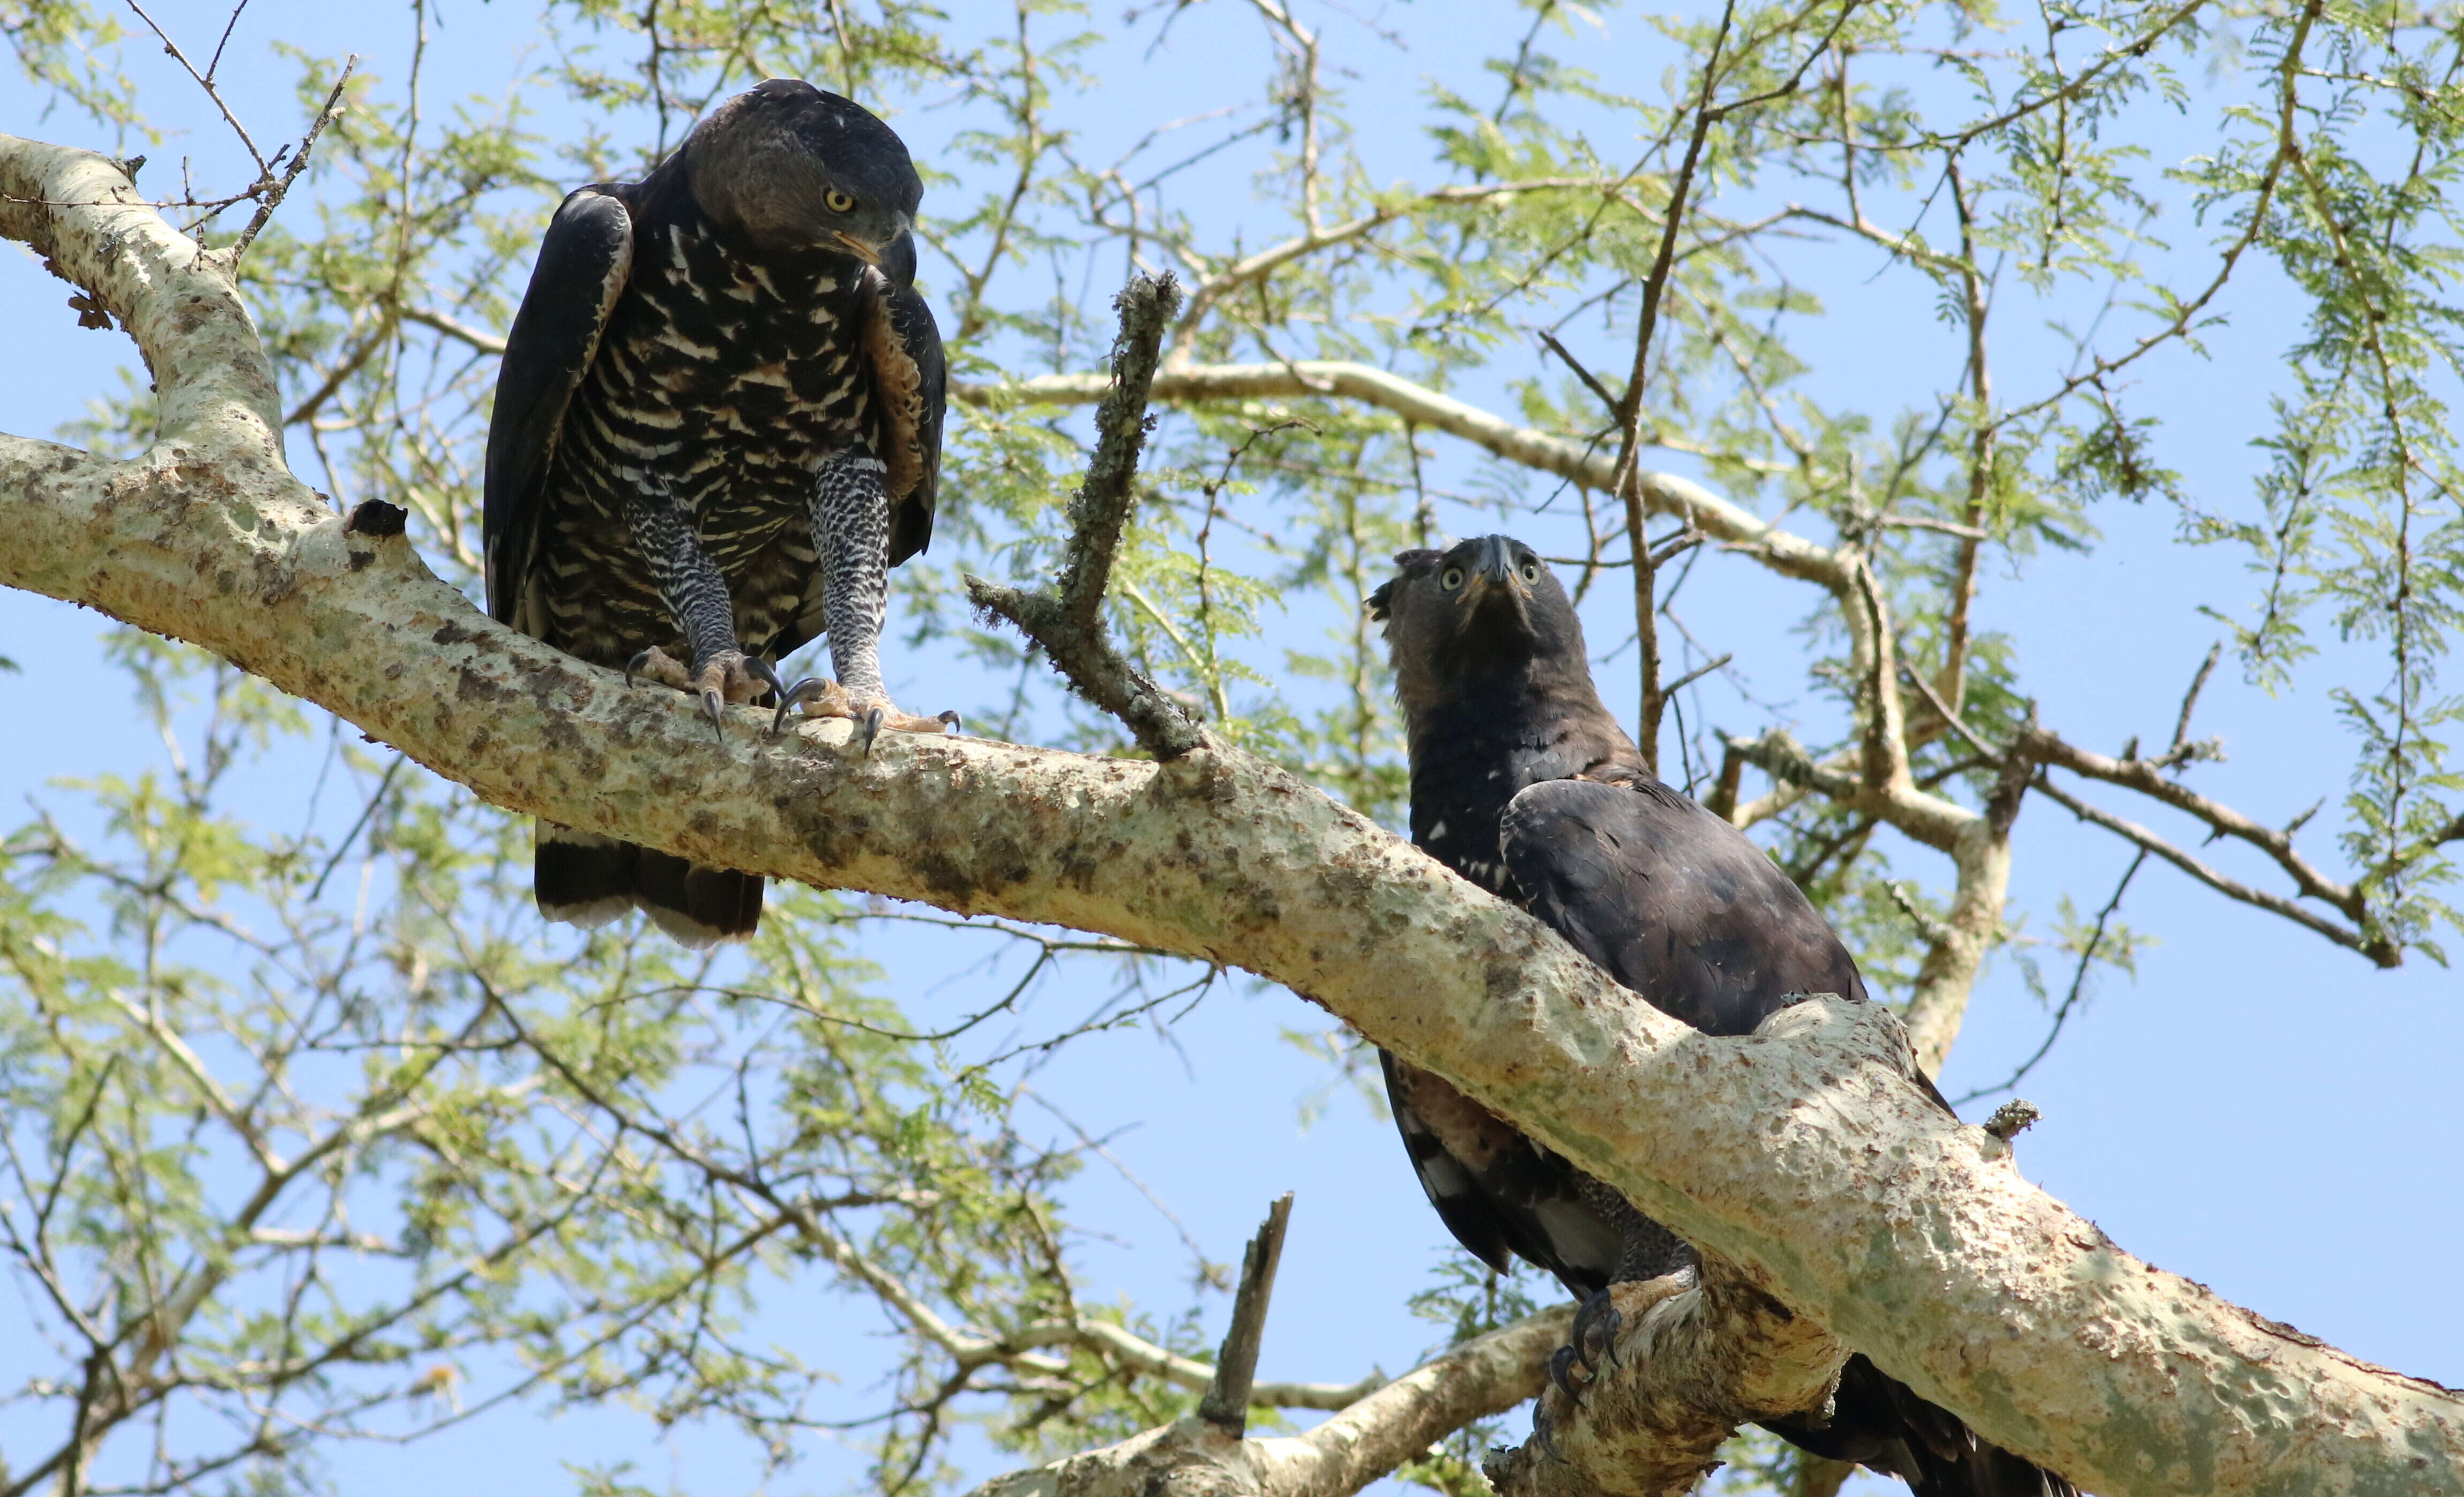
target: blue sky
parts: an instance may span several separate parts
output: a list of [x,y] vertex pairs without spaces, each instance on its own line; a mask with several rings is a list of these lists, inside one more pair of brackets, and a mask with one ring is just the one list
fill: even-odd
[[[2370,1360],[2464,1384],[2464,1309],[2443,1288],[2464,1220],[2452,1097],[2464,1041],[2464,982],[2421,958],[2393,974],[2152,866],[2132,891],[2130,923],[2161,937],[2131,982],[2109,979],[2022,1090],[2047,1115],[2018,1145],[2021,1168],[2136,1253]],[[1449,1244],[1414,1185],[1387,1124],[1346,1096],[1304,1132],[1297,1105],[1325,1076],[1277,1034],[1324,1018],[1284,992],[1217,992],[1162,1038],[1132,1031],[1081,1041],[1035,1079],[1036,1091],[1109,1146],[1216,1260],[1232,1259],[1273,1194],[1299,1193],[1261,1376],[1347,1381],[1375,1364],[1400,1372],[1434,1336],[1402,1307]],[[2119,504],[2101,513],[2101,548],[2032,560],[2015,586],[1989,578],[1981,618],[2022,641],[2026,687],[2072,740],[2111,752],[2133,733],[2160,740],[2215,628],[2197,608],[2244,602],[2251,587],[2233,556],[2176,545],[2168,511]],[[125,683],[99,663],[95,614],[0,591],[0,649],[25,668],[0,679],[0,794],[15,819],[53,779],[153,763],[160,746],[135,734]],[[2267,393],[2298,312],[2258,267],[2201,362],[2182,354],[2149,365],[2136,393],[2166,417],[2166,459],[2218,504],[2246,495]],[[661,1445],[630,1415],[600,1413],[538,1421],[505,1414],[406,1452],[341,1453],[333,1468],[344,1491],[385,1494],[484,1469],[492,1486],[558,1481],[556,1462],[637,1448],[643,1478],[715,1489],[733,1446],[691,1430]],[[1189,12],[1153,51],[1154,19],[1118,29],[1087,63],[1103,87],[1065,107],[1086,140],[1133,139],[1162,120],[1251,93],[1265,57],[1246,11],[1220,4]],[[1832,311],[1801,342],[1821,398],[1885,410],[1938,386],[1955,351],[1920,298],[1889,295],[1872,253],[1846,247],[1811,272]],[[2345,658],[2333,650],[2304,691],[2270,697],[2223,671],[2203,701],[2198,731],[2223,737],[2233,758],[2198,771],[2199,787],[2277,824],[2340,785],[2348,747],[2319,686]],[[0,365],[0,429],[41,435],[75,417],[130,358],[123,338],[77,329],[61,285],[13,248],[0,252],[0,290],[13,346]],[[1480,6],[1390,4],[1368,14],[1393,43],[1331,13],[1315,16],[1353,71],[1340,81],[1363,121],[1407,114],[1432,76],[1472,87]],[[289,118],[288,78],[266,61],[275,37],[317,53],[360,52],[384,78],[404,73],[407,27],[390,10],[260,3],[243,16],[230,60],[248,117],[277,138]],[[1097,1168],[1071,1187],[1078,1219],[1111,1234],[1084,1253],[1085,1294],[1171,1310],[1185,1301],[1186,1261],[1175,1229],[1124,1176]],[[1687,615],[1771,696],[1804,695],[1790,627],[1803,602],[1740,563],[1705,568]],[[2016,830],[2015,905],[2043,918],[2063,892],[2092,910],[2129,859],[2125,848],[2038,799]],[[1951,1095],[1998,1079],[2042,1037],[2044,1013],[2005,961],[1984,980],[1943,1084]],[[495,96],[524,63],[517,8],[447,0],[436,34],[441,93]],[[965,1011],[980,988],[947,941],[890,927],[867,938],[898,998],[922,1019]],[[1229,173],[1188,193],[1207,225],[1254,247],[1287,231],[1285,213]],[[1676,59],[1633,19],[1614,15],[1579,48],[1589,65],[1639,91]],[[779,1332],[814,1356],[881,1332],[869,1309],[828,1301],[776,1309]],[[891,659],[891,681],[908,706],[968,705],[992,692],[946,658]],[[63,114],[43,121],[16,84],[0,93],[0,130],[84,143],[83,125]],[[1380,170],[1435,181],[1423,138],[1403,129],[1363,142]],[[2023,392],[2033,358],[2057,371],[2054,341],[2013,322],[2001,374]],[[926,160],[961,116],[919,99],[895,121]],[[2197,99],[2180,118],[2147,125],[2150,149],[2184,156],[2206,145]],[[209,46],[228,11],[184,3],[155,12],[177,37]],[[779,1486],[830,1490],[846,1459],[819,1446]],[[182,148],[197,150],[204,182],[220,143],[205,131],[156,151],[149,185]],[[1475,399],[1538,368],[1529,349],[1507,348]],[[297,811],[278,770],[251,782],[270,819]],[[157,99],[171,97],[162,59],[134,47],[131,65]],[[1601,672],[1612,704],[1630,713],[1634,690],[1622,664]],[[1614,599],[1595,599],[1595,642],[1616,638]],[[2205,240],[2192,225],[2164,226],[2187,260]],[[1945,870],[1912,852],[1903,870],[1937,888]],[[1712,695],[1713,719],[1747,726],[1741,703]],[[1469,476],[1471,460],[1448,451],[1443,473]]]

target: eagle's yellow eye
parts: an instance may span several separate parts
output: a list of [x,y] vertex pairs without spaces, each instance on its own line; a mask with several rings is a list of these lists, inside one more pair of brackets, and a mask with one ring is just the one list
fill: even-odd
[[1539,569],[1536,562],[1528,561],[1522,564],[1521,573],[1522,580],[1528,584],[1536,584],[1539,578]]
[[1464,583],[1464,573],[1461,567],[1448,567],[1441,577],[1441,585],[1445,590],[1452,591],[1460,588]]
[[844,214],[851,211],[855,205],[854,199],[846,192],[833,188],[826,191],[825,198],[825,205],[832,212]]

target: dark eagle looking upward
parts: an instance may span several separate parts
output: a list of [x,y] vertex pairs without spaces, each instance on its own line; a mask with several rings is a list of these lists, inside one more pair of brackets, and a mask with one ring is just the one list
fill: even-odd
[[[1453,870],[1527,909],[1648,1003],[1710,1034],[1742,1035],[1804,993],[1866,996],[1853,958],[1803,894],[1744,833],[1657,780],[1595,692],[1579,620],[1560,584],[1529,548],[1501,535],[1397,556],[1400,574],[1372,594],[1372,615],[1384,621],[1408,733],[1412,840]],[[1692,1251],[1617,1194],[1436,1076],[1383,1056],[1393,1112],[1423,1187],[1451,1232],[1470,1251],[1502,1272],[1516,1254],[1551,1272],[1594,1312],[1607,1286],[1689,1267]],[[1921,1497],[2076,1497],[2069,1483],[1974,1437],[1960,1421],[1856,1355],[1844,1367],[1829,1419],[1797,1414],[1766,1426],[1806,1449],[1903,1477]]]
[[[488,607],[495,618],[589,662],[642,672],[697,695],[715,728],[727,704],[776,692],[781,705],[857,719],[867,750],[882,726],[936,733],[956,718],[910,718],[891,704],[877,665],[889,568],[928,546],[934,518],[947,377],[936,323],[913,285],[920,181],[898,136],[860,105],[798,80],[773,79],[724,102],[642,182],[584,186],[563,200],[548,230],[501,363],[487,453],[484,525]],[[540,823],[534,894],[548,917],[590,927],[636,907],[689,946],[749,936],[759,923],[762,879]],[[826,631],[839,680],[781,684],[773,662]]]

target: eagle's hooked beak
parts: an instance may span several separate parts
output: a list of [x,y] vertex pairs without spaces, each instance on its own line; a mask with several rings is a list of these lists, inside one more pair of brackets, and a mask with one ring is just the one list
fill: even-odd
[[1486,583],[1505,586],[1510,593],[1521,594],[1529,592],[1518,574],[1505,538],[1496,535],[1483,539],[1475,565],[1475,575]]
[[1485,609],[1493,593],[1500,596],[1524,629],[1529,629],[1531,590],[1520,576],[1505,538],[1494,536],[1484,539],[1473,560],[1472,574],[1465,590],[1467,603],[1475,609]]
[[834,231],[832,236],[858,258],[877,269],[884,267],[883,254],[887,247],[911,231],[913,222],[904,214],[898,214],[891,235],[878,244],[845,231]]

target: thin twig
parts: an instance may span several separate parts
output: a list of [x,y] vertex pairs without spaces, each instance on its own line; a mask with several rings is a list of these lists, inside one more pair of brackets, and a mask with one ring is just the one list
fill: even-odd
[[204,76],[204,81],[210,83],[216,76],[220,60],[240,17],[250,0],[238,0],[213,53]]
[[313,904],[321,894],[322,889],[360,833],[376,812],[398,774],[407,760],[397,755],[357,819],[337,847],[313,885],[307,896],[307,901]]
[[1548,350],[1555,354],[1598,401],[1614,419],[1621,408],[1619,400],[1609,392],[1594,373],[1573,356],[1551,331],[1545,328],[1538,330],[1538,336]]
[[1719,115],[1710,102],[1718,82],[1720,65],[1733,17],[1734,0],[1727,0],[1703,67],[1693,126],[1680,169],[1673,178],[1655,260],[1642,285],[1632,366],[1622,397],[1611,406],[1621,439],[1611,490],[1625,505],[1638,636],[1640,704],[1636,740],[1648,769],[1657,774],[1659,731],[1664,699],[1659,675],[1660,656],[1655,619],[1656,587],[1655,565],[1644,532],[1645,509],[1636,472],[1640,446],[1641,406],[1649,354],[1684,215],[1686,199],[1708,135]]
[[2383,966],[2397,965],[2396,953],[2360,932],[2340,925],[2277,895],[2233,879],[2152,831],[2087,803],[2062,789],[2040,770],[2032,786],[2071,811],[2076,817],[2113,832],[2168,861],[2198,881],[2232,899],[2281,915],[2339,944],[2359,951]]
[[2116,759],[2080,749],[2040,728],[2028,733],[2019,750],[2034,761],[2132,789],[2200,820],[2214,833],[2242,841],[2262,850],[2291,877],[2302,894],[2330,905],[2358,924],[2363,920],[2367,901],[2358,887],[2329,878],[2297,850],[2289,832],[2262,825],[2241,812],[2192,790],[2171,778],[2166,771],[2195,760],[2223,758],[2221,749],[2211,740],[2187,741],[2158,759]]
[[270,164],[214,85],[209,74],[199,72],[185,53],[137,0],[127,0],[129,7],[155,33],[165,49],[207,94],[238,137],[257,166],[261,181],[271,176]]
[[2187,747],[2189,731],[2193,713],[2202,693],[2220,659],[2222,645],[2220,641],[2212,645],[2195,674],[2183,699],[2167,754],[2177,754]]
[[257,210],[227,252],[234,260],[247,250],[287,195],[288,190],[306,166],[314,144],[323,130],[341,115],[342,95],[359,58],[352,54],[329,94],[324,107],[310,127],[278,181],[260,180]]
[[402,320],[424,326],[466,344],[480,354],[502,356],[506,349],[506,341],[503,336],[473,327],[441,312],[420,307],[408,307],[401,310],[399,316]]
[[1728,665],[1733,659],[1733,652],[1726,652],[1687,672],[1664,688],[1663,694],[1672,696],[1701,678]]
[[1994,1086],[1974,1090],[1952,1101],[1955,1108],[1971,1101],[2014,1089],[2051,1050],[2083,995],[2085,980],[2128,888],[2149,855],[2149,849],[2142,845],[2097,916],[2090,936],[2081,950],[2067,991],[2055,1012],[2048,1033],[2035,1050],[2006,1080]]

